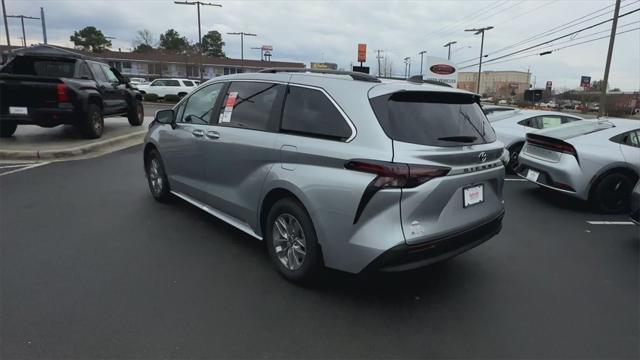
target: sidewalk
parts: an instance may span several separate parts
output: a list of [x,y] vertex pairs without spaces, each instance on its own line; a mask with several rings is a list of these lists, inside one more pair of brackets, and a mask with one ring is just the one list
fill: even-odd
[[0,139],[0,160],[48,160],[65,159],[95,156],[141,143],[147,131],[148,124],[153,120],[153,116],[146,116],[142,126],[134,127],[130,126],[126,118],[122,117],[105,118],[104,134],[98,139],[84,139],[75,127],[68,125],[59,126],[54,128],[45,128],[29,125],[19,126],[13,137]]

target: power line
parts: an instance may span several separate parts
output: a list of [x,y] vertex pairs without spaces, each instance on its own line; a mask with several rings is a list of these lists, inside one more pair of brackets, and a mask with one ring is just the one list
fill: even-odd
[[[525,58],[536,56],[541,56],[541,53],[535,53],[513,58],[507,59],[501,61],[497,61],[489,60],[482,64],[487,66],[499,64],[501,63],[513,61]],[[589,43],[600,40],[609,38],[611,36],[609,35],[604,36],[592,39],[561,47],[552,50],[551,52],[556,52],[568,48]],[[640,30],[640,26],[635,28],[615,33],[618,35]],[[474,64],[459,68],[461,70],[472,67],[476,66],[478,64]]]
[[[595,16],[591,16],[597,13],[607,9],[613,6],[613,4],[582,16],[566,23],[547,30],[520,41],[513,44],[494,51],[487,54],[488,55],[492,55],[527,43],[559,32],[568,29],[597,18],[607,15],[607,13],[600,14]],[[636,1],[626,4],[622,8],[632,5],[636,3],[640,2],[640,0],[636,0]],[[592,17],[585,19],[590,16]],[[581,22],[574,23],[578,21]]]
[[465,17],[458,22],[443,27],[438,30],[426,34],[427,39],[434,37],[430,35],[440,34],[442,36],[451,33],[452,30],[477,18],[480,16],[483,16],[487,13],[503,5],[508,0],[497,0],[485,8],[479,11],[474,12]]
[[544,7],[546,7],[552,3],[559,1],[557,0],[551,0],[545,3],[544,3],[537,7],[533,9],[528,10],[519,14],[513,16],[506,20],[502,22],[497,24],[498,25],[502,25],[512,21],[520,17],[534,12]]
[[[531,46],[524,49],[518,50],[508,54],[500,56],[490,60],[487,60],[485,63],[493,62],[494,61],[514,55],[525,52],[532,49],[542,46],[563,38],[568,37],[581,32],[595,27],[604,24],[613,20],[613,18],[606,20],[586,27],[572,32],[538,44]],[[619,16],[619,18],[632,14],[636,12],[640,11],[640,8],[633,10]],[[479,64],[473,64],[475,65],[465,66],[466,67],[475,66]]]

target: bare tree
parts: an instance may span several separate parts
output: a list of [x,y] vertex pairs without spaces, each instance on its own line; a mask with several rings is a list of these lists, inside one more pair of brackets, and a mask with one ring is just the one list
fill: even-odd
[[136,36],[132,42],[135,49],[139,51],[143,51],[150,50],[157,46],[158,42],[153,34],[147,29],[143,29],[136,32]]

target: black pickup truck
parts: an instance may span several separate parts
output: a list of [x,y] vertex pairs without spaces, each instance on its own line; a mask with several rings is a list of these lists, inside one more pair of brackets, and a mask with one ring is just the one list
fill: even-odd
[[51,54],[25,54],[16,56],[0,69],[0,137],[11,137],[15,132],[18,125],[36,125],[44,127],[52,127],[64,124],[71,124],[76,126],[86,138],[99,138],[103,132],[105,116],[123,115],[127,117],[131,126],[142,126],[144,116],[142,102],[142,95],[116,70],[103,63],[80,57]]

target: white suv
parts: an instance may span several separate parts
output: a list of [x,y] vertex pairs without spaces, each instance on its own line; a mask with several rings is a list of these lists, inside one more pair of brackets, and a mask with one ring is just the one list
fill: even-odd
[[188,79],[163,78],[152,81],[150,84],[139,85],[135,85],[142,94],[155,94],[161,98],[167,95],[176,95],[181,97],[186,95],[196,88],[197,84],[193,81]]

